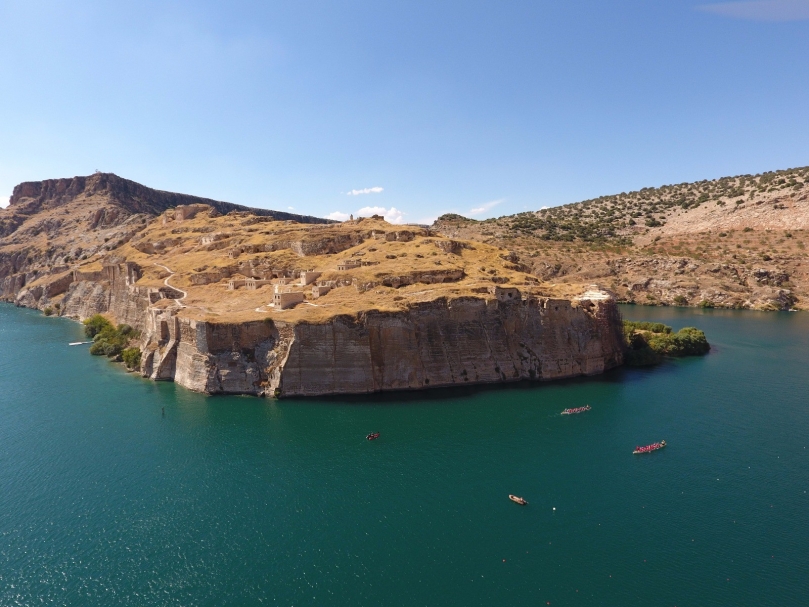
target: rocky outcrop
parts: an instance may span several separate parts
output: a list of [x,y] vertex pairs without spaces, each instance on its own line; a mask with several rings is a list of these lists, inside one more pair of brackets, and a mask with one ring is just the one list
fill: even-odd
[[175,309],[151,310],[146,330],[142,374],[153,379],[171,379],[192,390],[209,393],[236,393],[285,397],[358,393],[525,380],[547,380],[600,373],[623,362],[620,318],[613,299],[572,301],[546,298],[507,300],[468,297],[451,300],[439,299],[399,312],[369,312],[354,316],[339,316],[326,323],[287,323],[267,321],[224,324],[177,318]]
[[176,209],[175,215],[183,219],[189,218],[204,208],[213,207],[218,213],[245,212],[254,215],[271,217],[280,220],[291,220],[302,223],[334,223],[330,220],[265,209],[255,209],[236,204],[187,195],[153,189],[110,173],[97,173],[92,175],[35,182],[24,182],[15,187],[10,199],[9,210],[21,214],[32,214],[46,207],[62,206],[79,197],[105,196],[119,208],[98,209],[90,221],[96,227],[99,223],[114,224],[121,216],[141,213],[154,216],[172,208]]

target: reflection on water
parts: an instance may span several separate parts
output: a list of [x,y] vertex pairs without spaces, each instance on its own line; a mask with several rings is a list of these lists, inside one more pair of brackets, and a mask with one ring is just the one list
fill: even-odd
[[[245,397],[204,397],[170,384],[141,380],[69,343],[81,336],[78,324],[0,305],[0,604],[76,605],[365,604],[398,605],[497,605],[509,601],[580,605],[688,604],[711,605],[801,604],[807,592],[807,466],[809,323],[807,315],[662,308],[623,307],[626,318],[704,328],[714,348],[708,357],[670,361],[654,369],[619,369],[599,377],[561,382],[279,402]],[[632,447],[662,439],[670,444],[663,452],[633,457]],[[581,416],[559,416],[561,409],[590,403],[593,410]],[[531,504],[523,509],[507,500],[509,492],[525,496]],[[374,429],[382,433],[376,442],[363,438]]]

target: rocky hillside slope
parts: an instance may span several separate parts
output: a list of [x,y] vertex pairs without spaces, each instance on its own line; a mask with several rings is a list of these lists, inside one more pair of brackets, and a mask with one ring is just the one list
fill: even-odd
[[594,282],[615,292],[621,301],[655,305],[681,305],[783,310],[809,308],[809,261],[806,250],[809,222],[809,167],[651,188],[480,222],[455,215],[442,216],[432,227],[452,237],[468,238],[506,247],[518,253],[535,276],[555,284]]
[[97,173],[90,176],[22,183],[15,187],[8,207],[0,210],[0,296],[10,296],[38,273],[63,270],[73,263],[116,250],[143,229],[151,219],[168,209],[185,206],[206,205],[222,215],[231,212],[249,212],[255,215],[307,223],[331,223],[329,220],[249,207],[191,196],[155,190],[111,174]]

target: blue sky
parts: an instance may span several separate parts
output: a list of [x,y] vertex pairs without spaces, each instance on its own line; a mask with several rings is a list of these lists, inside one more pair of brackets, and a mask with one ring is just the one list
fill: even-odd
[[17,182],[109,171],[152,187],[261,207],[325,216],[381,210],[394,221],[426,222],[444,212],[457,212],[479,218],[540,208],[643,187],[809,164],[809,0],[769,0],[712,4],[689,1],[419,1],[171,2],[0,0],[0,201],[4,202]]

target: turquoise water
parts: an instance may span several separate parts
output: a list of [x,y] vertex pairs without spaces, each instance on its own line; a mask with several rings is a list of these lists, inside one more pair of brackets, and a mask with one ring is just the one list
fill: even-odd
[[[801,605],[809,600],[809,313],[767,313],[628,307],[625,317],[703,327],[715,349],[705,358],[672,361],[651,370],[619,370],[581,381],[312,401],[275,401],[241,397],[204,397],[167,383],[156,384],[125,374],[119,367],[66,344],[82,337],[78,324],[5,305],[0,307],[0,605],[483,605]],[[632,456],[632,447],[664,438],[670,446],[654,455]],[[592,412],[570,418],[557,415],[564,407],[592,404]],[[531,505],[522,508],[506,499],[510,492],[526,497]],[[377,442],[363,439],[373,429],[383,433]]]

